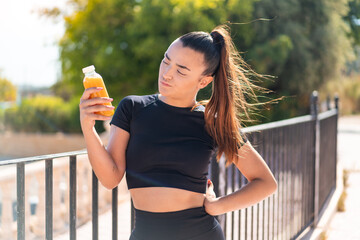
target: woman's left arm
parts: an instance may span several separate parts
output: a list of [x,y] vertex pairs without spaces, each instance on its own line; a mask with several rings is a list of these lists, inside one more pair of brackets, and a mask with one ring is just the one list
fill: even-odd
[[216,197],[214,192],[212,190],[212,185],[208,191],[204,203],[206,212],[214,216],[248,207],[261,201],[272,194],[277,190],[277,183],[271,171],[259,153],[252,146],[248,140],[238,151],[239,159],[235,165],[249,182],[246,185],[240,189],[230,194],[220,197]]

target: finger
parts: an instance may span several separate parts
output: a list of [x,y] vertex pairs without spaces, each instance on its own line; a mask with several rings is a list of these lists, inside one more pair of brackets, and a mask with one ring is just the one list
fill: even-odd
[[89,99],[92,93],[95,93],[100,91],[104,88],[100,87],[93,87],[85,89],[83,94],[81,98],[81,100],[85,99]]
[[93,114],[89,114],[90,118],[93,120],[107,121],[112,119],[112,117],[106,116],[100,114],[92,113]]
[[213,187],[208,187],[207,190],[208,193],[215,193],[213,189]]
[[103,104],[110,103],[114,100],[112,98],[102,97],[97,97],[99,98],[95,98],[83,100],[80,101],[80,107],[85,108],[90,106]]
[[206,196],[208,198],[216,198],[216,194],[212,191],[207,191]]
[[110,111],[114,109],[116,107],[112,106],[99,104],[95,105],[89,106],[85,108],[84,109],[85,113],[90,114],[97,112],[104,111]]
[[207,188],[206,193],[207,195],[212,197],[216,197],[216,195],[214,191],[214,186],[211,180],[209,179],[208,178],[207,184]]

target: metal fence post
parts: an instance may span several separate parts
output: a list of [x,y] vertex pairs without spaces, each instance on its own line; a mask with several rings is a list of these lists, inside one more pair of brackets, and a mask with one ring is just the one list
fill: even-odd
[[76,205],[77,199],[77,194],[76,196],[77,190],[77,183],[76,179],[77,167],[77,155],[71,155],[70,157],[69,172],[69,187],[70,185],[69,194],[69,223],[69,230],[70,237],[69,235],[70,240],[76,240],[76,224],[77,218],[76,214],[77,210],[77,203]]
[[[339,113],[339,97],[337,93],[336,92],[334,97],[335,107],[336,111],[337,109],[336,118],[336,129],[338,132],[338,123]],[[335,143],[335,160],[336,158],[335,167],[335,186],[337,186],[337,175],[338,177],[337,170],[337,165],[338,161],[337,152],[338,154],[337,148],[338,138],[336,133],[335,138],[336,138]]]
[[[220,195],[219,182],[219,174],[220,170],[219,168],[219,164],[216,159],[216,152],[211,159],[210,168],[210,172],[209,177],[213,183],[214,189],[213,189],[217,197],[221,196]],[[219,216],[214,217],[220,222],[222,219],[219,218]]]
[[335,104],[335,108],[339,110],[339,98],[337,92],[334,97]]
[[331,108],[331,102],[329,94],[326,99],[326,106],[327,110],[330,110]]
[[17,170],[16,174],[17,198],[17,203],[16,207],[17,211],[17,239],[20,240],[24,240],[25,238],[25,163],[18,163],[16,164]]
[[98,222],[99,206],[99,194],[98,179],[94,171],[92,169],[92,239],[94,240],[98,240],[99,238],[99,226]]
[[315,140],[314,145],[315,143],[314,162],[314,212],[314,216],[313,227],[316,227],[318,222],[319,206],[319,181],[320,159],[320,123],[318,117],[318,93],[317,91],[313,91],[311,97],[311,110],[310,114],[311,114],[315,121],[315,129],[314,134],[315,134],[314,138]]

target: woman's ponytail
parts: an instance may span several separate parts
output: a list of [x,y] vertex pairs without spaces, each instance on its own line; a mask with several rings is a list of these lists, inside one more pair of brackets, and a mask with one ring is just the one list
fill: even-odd
[[212,94],[209,100],[200,101],[200,104],[205,105],[205,117],[206,129],[213,138],[218,146],[217,157],[218,162],[222,154],[225,154],[226,162],[226,166],[238,161],[238,148],[244,145],[246,137],[244,134],[240,134],[243,122],[251,122],[249,111],[253,109],[258,105],[269,103],[269,102],[257,104],[248,103],[245,97],[254,99],[258,103],[254,89],[264,93],[271,92],[263,88],[252,83],[246,75],[255,75],[257,78],[262,76],[255,73],[245,62],[240,56],[233,43],[226,25],[222,25],[214,29],[210,34],[203,32],[191,32],[180,37],[184,47],[189,47],[204,54],[205,61],[208,67],[203,74],[205,76],[210,75],[214,76],[212,87]]
[[237,154],[238,146],[244,144],[244,139],[241,137],[240,132],[241,125],[240,124],[241,119],[237,119],[236,109],[239,102],[238,95],[242,95],[240,84],[236,75],[236,67],[232,58],[232,55],[234,51],[230,37],[225,29],[219,28],[211,32],[211,36],[213,39],[213,43],[220,53],[219,64],[215,72],[212,90],[212,95],[207,105],[206,104],[205,115],[206,127],[209,133],[215,140],[218,146],[217,159],[224,153],[227,160],[227,165],[237,160]]

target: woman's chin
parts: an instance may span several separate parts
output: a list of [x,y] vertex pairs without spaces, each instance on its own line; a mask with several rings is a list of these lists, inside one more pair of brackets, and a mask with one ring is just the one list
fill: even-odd
[[158,88],[158,92],[163,96],[164,96],[168,95],[168,91],[165,90],[167,89],[163,89],[160,85]]

